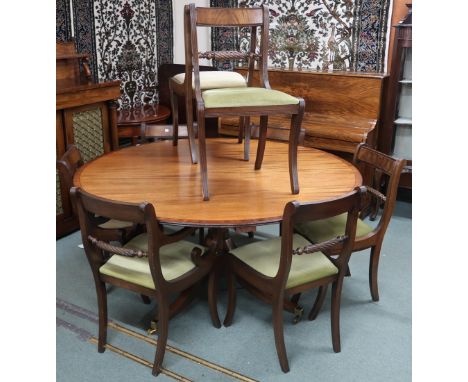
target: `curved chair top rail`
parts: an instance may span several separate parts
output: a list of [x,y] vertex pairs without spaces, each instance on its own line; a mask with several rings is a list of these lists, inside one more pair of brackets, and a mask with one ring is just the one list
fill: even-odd
[[261,26],[264,21],[264,12],[268,12],[268,7],[265,6],[261,8],[210,8],[196,7],[196,26],[217,27],[233,27],[238,26],[242,27],[253,26]]

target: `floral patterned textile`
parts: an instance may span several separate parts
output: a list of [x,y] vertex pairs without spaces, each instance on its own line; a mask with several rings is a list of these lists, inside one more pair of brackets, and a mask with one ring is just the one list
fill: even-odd
[[[158,101],[157,82],[157,69],[161,63],[171,63],[173,59],[173,41],[172,0],[73,0],[74,36],[78,52],[90,54],[90,67],[95,81],[121,80],[122,95],[119,102],[121,108],[128,108]],[[66,12],[60,12],[57,5],[57,39],[59,39],[59,25],[63,24],[62,20]],[[69,0],[57,0],[57,4],[61,1]]]
[[[269,63],[272,67],[326,70],[384,71],[384,64],[388,10],[390,0],[244,0],[232,1],[225,5],[226,1],[212,0],[212,6],[226,6],[255,7],[264,4],[268,5],[270,10],[270,30]],[[247,51],[249,43],[249,32],[242,29],[239,33],[239,42],[237,48]],[[212,47],[221,48],[226,44],[224,34],[213,34],[212,38],[216,40]],[[229,42],[235,41],[234,37],[229,36]]]

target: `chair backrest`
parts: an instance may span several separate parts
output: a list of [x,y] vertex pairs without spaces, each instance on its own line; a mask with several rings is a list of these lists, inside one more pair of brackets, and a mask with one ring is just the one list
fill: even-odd
[[[366,187],[358,187],[350,193],[342,197],[322,202],[310,202],[302,203],[297,201],[293,201],[286,204],[283,215],[282,228],[281,257],[279,268],[276,277],[277,281],[284,287],[286,284],[292,261],[292,256],[306,256],[310,253],[321,251],[325,253],[339,254],[339,258],[331,260],[339,268],[340,276],[344,276],[347,270],[347,265],[351,254],[356,232],[357,221],[362,202],[366,193]],[[329,240],[325,242],[312,244],[303,248],[293,248],[293,240],[294,226],[299,223],[310,221],[315,221],[329,218],[340,215],[346,213],[348,214],[345,232],[343,236]]]
[[[370,171],[371,175],[369,184],[366,184],[368,195],[372,198],[377,198],[379,203],[384,202],[384,207],[382,215],[376,229],[372,232],[375,234],[384,235],[393,213],[397,195],[400,176],[405,164],[404,160],[391,157],[378,151],[363,143],[357,147],[354,155],[353,162],[356,166],[360,167],[362,171]],[[385,195],[381,194],[378,190],[384,177],[387,177],[387,186]]]
[[78,149],[73,145],[69,145],[66,152],[62,156],[59,160],[56,161],[56,167],[59,172],[60,178],[64,185],[67,191],[73,186],[73,177],[77,169],[83,165],[82,157]]
[[70,192],[72,201],[77,211],[84,248],[94,275],[99,276],[99,268],[105,263],[106,259],[103,253],[103,249],[110,252],[121,253],[128,256],[134,255],[138,256],[143,255],[137,251],[115,247],[107,243],[102,242],[97,238],[95,233],[98,229],[99,220],[96,216],[131,222],[135,224],[145,225],[148,236],[148,250],[147,254],[151,271],[155,285],[159,288],[163,288],[169,284],[164,278],[162,274],[159,252],[160,248],[170,241],[163,231],[156,218],[156,214],[153,205],[147,202],[137,203],[130,203],[118,202],[97,197],[90,194],[77,187],[73,187]]
[[[201,101],[201,97],[199,71],[199,58],[212,59],[219,59],[223,60],[228,59],[248,59],[248,64],[249,70],[247,79],[248,87],[252,85],[255,61],[259,61],[260,77],[260,82],[262,87],[270,88],[267,69],[268,61],[269,13],[268,7],[264,5],[259,8],[209,8],[195,7],[195,4],[190,4],[185,6],[184,10],[185,48],[186,70],[186,91],[191,93],[192,75],[192,70],[194,78],[196,99]],[[250,51],[246,53],[238,51],[220,51],[198,52],[197,27],[250,27]],[[259,51],[256,53],[257,43],[257,31],[260,27],[260,38]]]

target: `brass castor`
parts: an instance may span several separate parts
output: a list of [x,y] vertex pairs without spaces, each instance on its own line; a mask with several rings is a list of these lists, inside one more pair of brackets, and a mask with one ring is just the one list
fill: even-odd
[[150,324],[150,328],[146,330],[148,335],[153,335],[157,333],[157,321],[153,320],[151,320]]
[[294,310],[293,324],[296,324],[301,321],[303,316],[304,310],[304,309],[302,306],[298,305]]

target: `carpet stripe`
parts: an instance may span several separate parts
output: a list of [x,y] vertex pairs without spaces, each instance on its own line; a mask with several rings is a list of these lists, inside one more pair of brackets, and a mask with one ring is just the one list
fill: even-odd
[[[256,380],[251,378],[216,364],[171,346],[167,344],[166,350],[173,353],[178,355],[191,361],[202,365],[213,370],[220,372],[236,379],[245,382],[259,382]],[[146,336],[117,324],[113,322],[109,322],[107,326],[123,333],[146,342],[153,345],[157,345],[157,340]]]
[[[105,348],[110,350],[115,353],[152,369],[153,367],[153,363],[117,347],[106,343]],[[161,368],[161,373],[174,379],[181,382],[193,382],[193,381],[183,376],[164,368]],[[89,341],[94,344],[98,344],[98,339],[94,337],[90,337]]]

